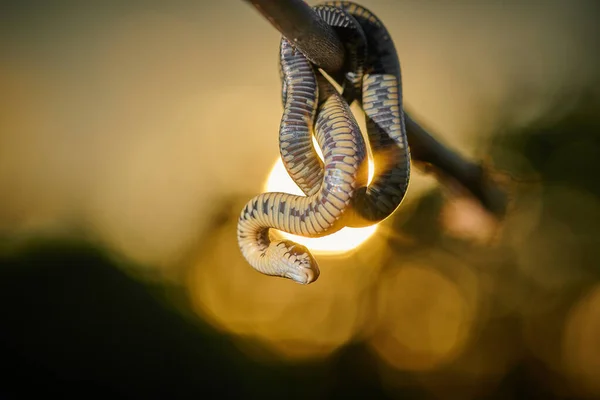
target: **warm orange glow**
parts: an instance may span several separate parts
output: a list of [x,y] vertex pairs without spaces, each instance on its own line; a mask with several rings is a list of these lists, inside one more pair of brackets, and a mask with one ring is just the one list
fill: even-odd
[[[361,228],[345,228],[333,234],[320,238],[310,238],[289,234],[285,232],[278,232],[284,237],[306,246],[311,249],[311,252],[318,254],[337,254],[346,252],[356,248],[373,235],[377,229],[377,225]],[[264,190],[271,192],[282,192],[299,195],[304,195],[297,185],[296,185],[288,174],[283,164],[282,160],[278,158],[270,173]],[[373,177],[374,167],[372,160],[369,159],[368,166],[369,167],[368,182],[370,183]],[[318,154],[322,157],[319,147],[313,139]]]
[[[473,310],[463,288],[434,269],[430,268],[426,264],[420,265],[397,264],[398,268],[389,270],[379,293],[380,298],[379,307],[386,316],[381,322],[371,342],[373,349],[388,365],[400,370],[425,371],[434,370],[461,354],[469,334],[474,318]],[[433,298],[430,293],[436,293]]]

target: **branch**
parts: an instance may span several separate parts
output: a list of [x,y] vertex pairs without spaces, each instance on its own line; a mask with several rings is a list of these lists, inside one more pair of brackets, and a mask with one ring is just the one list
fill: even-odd
[[503,188],[493,179],[492,173],[484,165],[475,163],[462,157],[458,152],[453,151],[437,140],[414,119],[410,114],[405,111],[405,123],[412,159],[423,166],[432,167],[439,180],[449,182],[457,183],[475,197],[486,210],[499,217],[504,216],[507,210],[508,197]]
[[[437,140],[405,111],[406,128],[412,159],[418,164],[432,167],[441,180],[457,182],[479,201],[482,206],[496,216],[504,216],[507,208],[507,197],[505,192],[493,181],[484,167],[466,159]],[[309,60],[330,74],[341,69],[344,63],[344,51],[342,43],[333,29],[327,24],[302,0],[244,0],[258,10],[278,31],[298,48]]]
[[244,0],[253,6],[286,38],[312,62],[328,72],[335,72],[341,69],[344,63],[344,57],[345,53],[343,45],[338,36],[329,25],[320,18],[304,0]]

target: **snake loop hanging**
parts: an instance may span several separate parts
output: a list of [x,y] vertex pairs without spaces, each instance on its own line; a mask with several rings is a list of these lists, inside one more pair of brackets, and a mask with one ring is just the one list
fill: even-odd
[[[283,37],[280,46],[280,69],[284,110],[279,133],[280,151],[283,163],[290,176],[306,196],[299,196],[282,193],[263,193],[250,200],[242,210],[238,223],[238,242],[243,255],[252,267],[263,274],[284,277],[303,284],[314,282],[319,276],[318,264],[306,247],[288,240],[271,240],[269,230],[274,229],[308,237],[320,237],[334,233],[346,226],[358,227],[375,224],[387,218],[398,208],[407,190],[410,173],[410,156],[404,123],[400,66],[394,45],[386,28],[374,14],[355,3],[344,1],[333,1],[316,6],[312,9],[338,33],[345,47],[347,61],[342,72],[331,77],[344,88],[341,96],[322,73]],[[372,182],[367,186],[367,151],[365,142],[349,106],[352,101],[357,101],[365,112],[368,141],[374,158],[375,170]],[[322,162],[311,142],[313,133],[323,154]]]

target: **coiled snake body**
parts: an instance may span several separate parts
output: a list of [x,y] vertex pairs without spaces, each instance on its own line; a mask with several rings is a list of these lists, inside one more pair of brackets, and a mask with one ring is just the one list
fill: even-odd
[[[251,266],[263,274],[288,278],[300,283],[311,283],[319,277],[318,264],[307,248],[288,240],[270,241],[269,228],[309,237],[317,237],[331,234],[346,226],[365,226],[380,222],[394,212],[401,202],[407,190],[410,172],[410,155],[407,142],[403,116],[400,66],[393,43],[385,27],[371,12],[351,2],[335,1],[313,7],[317,14],[337,31],[346,48],[347,60],[343,72],[332,77],[343,86],[343,98],[319,71],[283,37],[280,48],[280,66],[284,112],[280,127],[280,150],[282,159],[288,173],[306,195],[302,196],[280,193],[264,193],[249,201],[242,211],[238,224],[238,240],[242,253]],[[375,170],[373,181],[367,188],[367,159],[366,146],[357,124],[348,106],[354,99],[360,103],[365,113],[368,137],[374,160]],[[324,156],[322,162],[312,145],[313,131]]]

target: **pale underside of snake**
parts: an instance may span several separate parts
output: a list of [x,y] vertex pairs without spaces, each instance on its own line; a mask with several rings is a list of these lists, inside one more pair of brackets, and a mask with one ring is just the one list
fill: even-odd
[[[343,73],[332,77],[343,86],[343,99],[320,72],[283,37],[280,48],[280,65],[284,111],[280,127],[280,150],[284,165],[292,178],[306,195],[306,197],[280,193],[264,193],[251,200],[242,211],[238,225],[238,240],[242,253],[251,266],[263,274],[288,278],[300,283],[309,284],[318,278],[319,270],[316,260],[305,247],[288,240],[271,240],[269,233],[270,228],[309,237],[318,237],[331,234],[346,226],[366,226],[382,221],[395,211],[406,193],[410,172],[410,157],[403,118],[400,67],[393,43],[382,23],[369,11],[351,2],[328,2],[313,8],[318,15],[336,30],[346,47],[347,59]],[[366,117],[367,133],[375,165],[374,178],[370,185],[366,184],[367,153],[362,134],[347,104],[355,100],[361,104]],[[322,162],[312,144],[313,133],[323,154]]]

